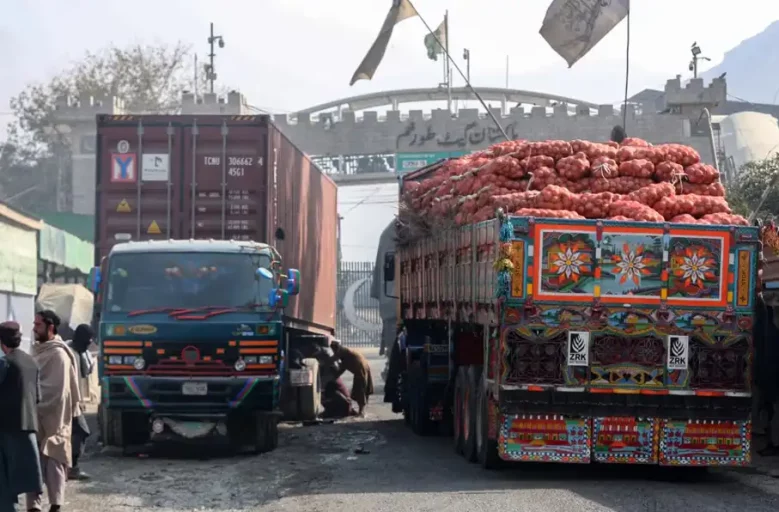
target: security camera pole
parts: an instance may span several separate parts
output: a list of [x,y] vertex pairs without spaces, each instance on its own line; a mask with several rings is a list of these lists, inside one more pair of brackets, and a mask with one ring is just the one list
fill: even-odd
[[701,60],[707,61],[711,61],[711,59],[707,57],[701,55],[702,51],[699,45],[695,41],[691,47],[692,59],[689,65],[689,70],[693,72],[693,78],[698,78],[698,62]]
[[214,82],[217,77],[214,66],[215,50],[215,43],[218,42],[219,48],[224,48],[225,44],[222,35],[214,35],[214,24],[210,22],[210,37],[207,39],[210,46],[209,60],[209,64],[206,65],[206,78],[209,82],[210,86],[210,93],[214,93]]

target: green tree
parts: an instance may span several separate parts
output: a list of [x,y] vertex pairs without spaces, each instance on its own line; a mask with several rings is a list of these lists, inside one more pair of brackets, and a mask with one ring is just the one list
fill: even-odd
[[[110,46],[97,52],[87,52],[84,57],[55,76],[47,83],[30,84],[10,101],[10,107],[15,117],[8,127],[8,137],[6,143],[0,143],[0,198],[13,198],[12,204],[34,212],[37,204],[55,202],[56,185],[49,175],[58,164],[56,158],[68,160],[68,147],[45,133],[45,128],[53,124],[56,99],[65,96],[72,98],[85,94],[95,96],[112,95],[122,99],[130,112],[163,114],[179,112],[182,91],[194,89],[194,54],[189,46],[180,42],[173,45],[150,45],[136,44],[123,47]],[[205,75],[202,67],[198,72],[198,93],[205,92]]]
[[779,154],[769,159],[750,162],[741,167],[737,175],[735,182],[728,190],[728,200],[734,210],[747,218],[760,204],[763,195],[768,189],[768,194],[758,213],[757,218],[765,219],[779,217],[779,189],[774,181],[779,175]]

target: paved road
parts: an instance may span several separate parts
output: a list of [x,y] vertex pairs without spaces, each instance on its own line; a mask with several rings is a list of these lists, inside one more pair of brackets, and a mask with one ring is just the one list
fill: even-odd
[[[219,457],[202,448],[152,453],[147,457],[127,458],[107,453],[94,453],[83,464],[95,477],[89,483],[71,483],[66,510],[83,512],[114,511],[265,511],[316,512],[326,511],[415,512],[431,511],[466,512],[509,510],[541,512],[598,511],[628,512],[655,511],[776,511],[779,507],[779,481],[758,474],[717,471],[693,479],[651,468],[612,466],[521,465],[501,472],[486,472],[454,455],[447,438],[416,438],[384,404],[373,404],[366,418],[313,427],[285,426],[281,434],[281,447],[263,456]],[[378,357],[372,358],[377,379],[383,364]],[[360,446],[370,453],[354,453]]]

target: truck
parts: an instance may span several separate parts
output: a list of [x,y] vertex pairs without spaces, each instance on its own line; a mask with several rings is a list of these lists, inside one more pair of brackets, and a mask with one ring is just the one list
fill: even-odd
[[[404,240],[384,256],[383,278],[386,291],[391,284],[396,291],[401,330],[391,352],[385,397],[419,435],[452,434],[454,450],[469,461],[494,469],[509,461],[533,462],[646,464],[679,467],[742,466],[750,465],[753,333],[760,240],[759,228],[748,225],[716,225],[616,220],[549,218],[499,212],[497,218],[442,228],[424,236]],[[445,160],[401,177],[401,194],[410,184],[434,175]],[[623,275],[643,284],[629,293],[617,284]]]
[[95,319],[101,389],[99,415],[104,445],[128,449],[156,440],[225,437],[237,447],[252,446],[257,453],[272,450],[277,444],[279,418],[310,419],[316,417],[320,394],[316,354],[335,335],[337,190],[335,183],[308,159],[266,116],[199,115],[101,115],[97,117],[95,262],[90,281],[96,296]]

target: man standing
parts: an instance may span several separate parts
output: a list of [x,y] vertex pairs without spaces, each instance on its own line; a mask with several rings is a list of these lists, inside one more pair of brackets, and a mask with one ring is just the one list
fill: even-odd
[[69,345],[78,358],[78,367],[81,401],[79,405],[81,414],[73,419],[72,430],[72,466],[68,475],[68,480],[88,480],[89,476],[79,468],[79,460],[84,451],[87,439],[91,433],[85,415],[85,407],[84,400],[90,395],[89,378],[94,368],[94,359],[89,349],[93,339],[94,335],[90,326],[86,324],[81,324],[76,329]]
[[0,357],[0,512],[14,512],[18,495],[30,492],[37,493],[42,492],[42,480],[38,446],[36,438],[37,424],[36,408],[39,396],[38,381],[38,368],[33,358],[19,348],[22,338],[19,325],[15,322],[5,322],[0,325],[0,345],[3,357]]
[[360,352],[342,346],[340,342],[336,340],[331,343],[330,347],[333,352],[333,361],[340,362],[340,368],[336,376],[336,379],[347,370],[353,374],[353,384],[351,394],[351,398],[358,404],[358,413],[362,416],[369,397],[374,392],[370,366],[366,358]]
[[[36,343],[33,348],[34,357],[40,369],[40,379],[41,397],[38,406],[38,438],[43,476],[51,505],[50,512],[59,512],[64,502],[68,468],[72,466],[72,456],[71,435],[73,419],[81,414],[79,406],[80,396],[78,377],[78,364],[74,354],[57,333],[60,322],[59,317],[52,311],[46,310],[36,314],[34,322],[34,332]],[[40,511],[42,493],[27,493],[27,511]]]

